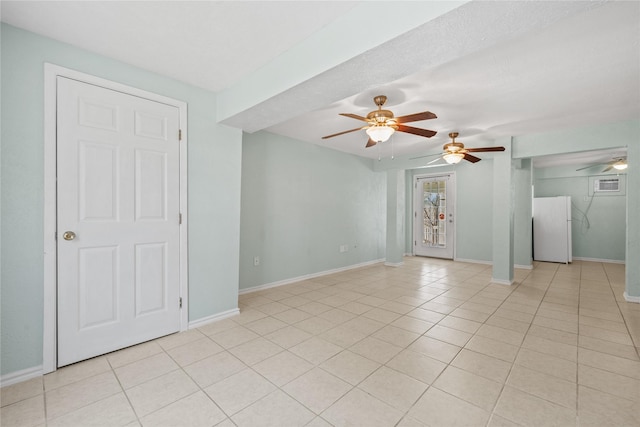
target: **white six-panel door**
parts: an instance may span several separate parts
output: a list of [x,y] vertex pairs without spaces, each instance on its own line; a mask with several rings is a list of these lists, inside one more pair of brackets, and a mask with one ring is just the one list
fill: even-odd
[[58,307],[58,367],[180,330],[179,165],[179,110],[175,107],[58,76],[57,85],[57,153]]

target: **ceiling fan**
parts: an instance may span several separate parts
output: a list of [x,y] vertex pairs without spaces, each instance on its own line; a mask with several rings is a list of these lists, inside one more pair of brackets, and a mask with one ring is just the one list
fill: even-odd
[[[463,159],[473,163],[480,161],[481,159],[468,153],[471,152],[492,152],[505,151],[505,147],[500,146],[471,148],[465,148],[463,143],[456,142],[455,138],[457,138],[459,134],[458,132],[450,132],[449,137],[453,140],[443,146],[444,152],[436,159],[428,163],[429,164],[434,163],[442,158],[449,164],[457,164]],[[413,159],[420,158],[421,157],[417,157]],[[428,155],[423,157],[429,157]]]
[[372,98],[379,109],[369,112],[366,117],[348,113],[339,113],[343,116],[352,118],[366,122],[366,126],[360,127],[353,129],[322,137],[322,139],[326,139],[352,132],[364,129],[369,137],[366,148],[376,145],[379,142],[384,142],[388,140],[395,131],[404,132],[429,138],[433,137],[438,132],[430,130],[413,127],[404,125],[403,123],[434,119],[438,117],[433,113],[428,111],[397,117],[395,117],[392,111],[381,109],[387,99],[383,94]]
[[602,172],[607,172],[612,169],[621,170],[627,169],[628,165],[626,157],[614,157],[611,161],[607,162],[592,164],[575,170],[580,171],[586,169],[596,166],[605,166],[605,169],[602,170]]

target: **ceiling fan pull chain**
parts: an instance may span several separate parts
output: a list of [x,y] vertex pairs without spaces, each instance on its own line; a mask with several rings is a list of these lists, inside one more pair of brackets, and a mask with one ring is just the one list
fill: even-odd
[[392,135],[391,140],[391,151],[392,151],[391,155],[391,159],[394,160],[394,139]]

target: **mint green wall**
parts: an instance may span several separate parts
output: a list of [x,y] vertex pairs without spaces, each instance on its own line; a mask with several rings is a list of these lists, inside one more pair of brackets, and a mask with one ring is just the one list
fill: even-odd
[[[467,165],[463,164],[452,167],[444,167],[407,170],[407,190],[409,206],[405,218],[407,225],[405,252],[412,253],[413,233],[412,227],[413,211],[412,184],[416,175],[434,174],[456,172],[456,200],[457,208],[456,239],[456,259],[493,262],[493,160],[490,154],[486,154],[481,162]],[[532,173],[530,160],[520,161],[513,171],[514,202],[514,264],[520,266],[531,266],[531,197]]]
[[[386,174],[374,172],[370,160],[265,132],[243,135],[243,154],[240,257],[240,288],[245,289],[365,262],[383,259],[385,251]],[[350,246],[347,252],[339,252],[341,244]],[[253,261],[256,256],[260,257],[260,264],[255,267]]]
[[[625,261],[626,209],[626,194],[612,195],[595,195],[592,199],[593,191],[589,192],[590,186],[589,176],[576,172],[575,167],[553,168],[553,171],[536,170],[534,185],[534,197],[570,196],[572,203],[572,248],[574,257],[621,261]],[[627,178],[621,174],[621,179]]]
[[407,210],[407,201],[411,196],[412,193],[406,191],[405,171],[389,170],[386,174],[387,189],[386,194],[386,234],[385,261],[386,265],[397,266],[403,264],[404,248],[406,244],[406,234],[405,224],[412,224],[405,221],[405,217]]
[[[627,147],[627,162],[629,166],[626,173],[626,184],[628,189],[626,193],[625,242],[625,255],[626,272],[625,296],[640,302],[640,265],[637,261],[640,257],[640,192],[636,189],[640,188],[640,122],[637,118],[629,121],[587,126],[579,128],[514,137],[513,157],[520,159],[531,158],[539,156],[623,147]],[[549,173],[536,171],[536,178],[550,177]],[[604,259],[610,259],[620,254],[614,254]]]
[[[531,165],[533,157],[626,147],[629,167],[627,171],[626,216],[619,220],[619,226],[626,225],[621,241],[625,248],[624,253],[614,252],[602,255],[602,259],[626,259],[626,293],[630,298],[640,299],[640,263],[636,262],[640,257],[640,190],[640,135],[640,121],[636,119],[616,123],[600,124],[520,136],[511,138],[511,201],[513,209],[513,253],[501,254],[503,264],[529,265],[531,258],[531,194],[532,173],[541,179],[541,171],[534,171]],[[383,159],[373,164],[376,171],[405,170],[411,179],[406,188],[409,195],[412,190],[411,185],[416,174],[431,174],[456,170],[458,218],[456,241],[456,251],[458,259],[466,259],[495,261],[490,242],[496,240],[495,231],[489,228],[478,230],[481,226],[469,227],[475,221],[492,225],[494,220],[493,201],[486,205],[482,199],[472,199],[480,194],[486,194],[488,198],[493,198],[494,194],[479,192],[478,187],[484,181],[491,189],[495,183],[488,181],[496,173],[488,161],[491,157],[488,153],[483,153],[483,161],[472,165],[459,165],[455,167],[421,168],[429,159],[413,159],[416,155]],[[412,231],[407,226],[405,251],[412,254]],[[413,202],[405,218],[406,224],[411,224],[413,211]],[[437,147],[424,155],[438,155]],[[492,145],[507,145],[496,139]],[[472,179],[464,175],[468,172]],[[495,153],[499,156],[505,153]]]
[[493,160],[488,157],[482,161],[474,164],[463,163],[453,166],[446,166],[435,168],[411,169],[408,174],[406,189],[407,195],[406,235],[405,253],[413,253],[413,214],[414,208],[413,191],[414,177],[422,175],[436,175],[454,172],[456,184],[456,198],[455,255],[456,259],[491,262],[492,258],[492,236]]
[[514,265],[521,267],[530,267],[532,264],[532,229],[532,163],[531,159],[513,160],[513,179],[514,239]]
[[469,163],[456,166],[456,214],[457,218],[456,229],[456,258],[465,260],[484,261],[491,262],[493,245],[492,239],[493,231],[492,219],[493,215],[493,159],[484,156],[483,160],[474,164]]
[[1,237],[3,250],[1,264],[1,374],[39,366],[42,362],[43,277],[43,63],[48,62],[177,99],[188,103],[189,213],[189,319],[194,320],[237,307],[241,166],[241,131],[218,125],[215,120],[216,97],[213,93],[109,59],[7,25],[2,23],[1,46],[1,89],[2,93],[1,166]]
[[626,269],[625,286],[625,297],[629,297],[636,302],[640,302],[640,262],[637,261],[640,259],[640,190],[640,148],[640,121],[635,121],[635,143],[629,144],[627,154],[627,162],[629,166],[627,170],[627,187],[631,191],[627,191],[626,222],[626,254],[625,265]]
[[495,157],[493,164],[493,212],[492,221],[493,227],[492,280],[499,283],[512,285],[514,274],[514,208],[513,163],[511,157],[512,141],[511,137],[503,137],[495,141],[496,145],[505,147],[503,155]]

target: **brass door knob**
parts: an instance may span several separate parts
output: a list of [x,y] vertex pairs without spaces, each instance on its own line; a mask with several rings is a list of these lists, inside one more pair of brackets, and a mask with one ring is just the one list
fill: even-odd
[[76,235],[74,232],[70,231],[65,231],[63,234],[63,238],[68,241],[74,240],[76,236]]

